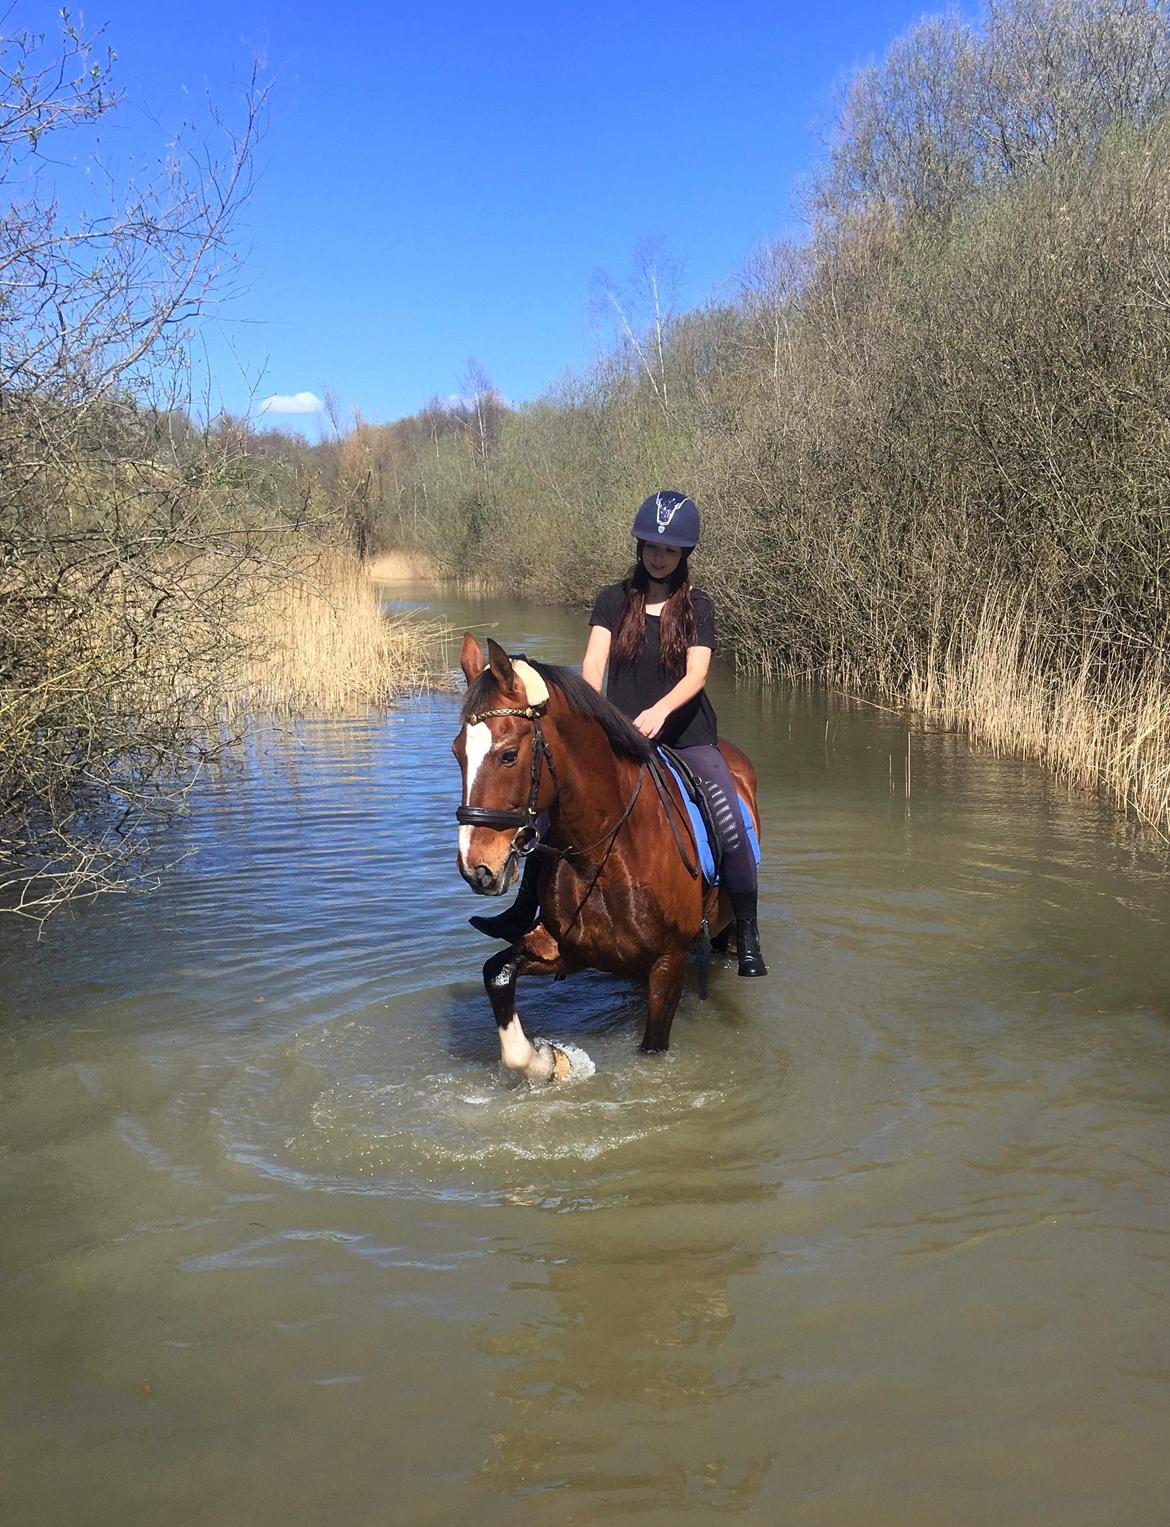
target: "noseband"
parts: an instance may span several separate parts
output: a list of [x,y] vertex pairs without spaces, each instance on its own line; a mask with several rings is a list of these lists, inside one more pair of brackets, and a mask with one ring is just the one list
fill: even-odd
[[498,708],[470,714],[465,723],[470,726],[489,717],[504,716],[518,716],[531,720],[533,728],[531,779],[528,801],[522,811],[460,804],[456,810],[456,820],[460,825],[498,830],[516,829],[500,877],[501,884],[509,883],[514,862],[527,858],[540,844],[540,832],[536,825],[539,810],[537,805],[543,764],[545,759],[555,787],[559,790],[559,782],[551,751],[543,732],[541,720],[547,702],[518,708]]

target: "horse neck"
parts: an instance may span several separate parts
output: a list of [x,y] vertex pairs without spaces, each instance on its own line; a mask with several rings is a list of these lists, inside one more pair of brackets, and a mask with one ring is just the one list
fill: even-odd
[[601,835],[623,808],[634,785],[639,767],[637,762],[615,752],[599,722],[566,708],[557,718],[559,747],[555,748],[555,761],[560,786],[554,820],[555,827],[566,840],[589,841]]

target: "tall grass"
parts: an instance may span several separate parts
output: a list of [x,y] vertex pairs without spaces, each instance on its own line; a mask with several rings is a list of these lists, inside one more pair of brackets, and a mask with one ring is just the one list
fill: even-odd
[[1170,686],[1164,658],[1157,654],[1137,668],[1122,662],[1095,635],[1086,636],[1076,666],[1053,668],[1045,637],[1025,605],[1012,604],[1010,592],[1001,590],[982,599],[961,638],[938,650],[934,663],[911,678],[906,697],[920,712],[986,743],[996,753],[1039,760],[1076,789],[1102,790],[1170,840]]
[[296,576],[257,588],[242,623],[247,645],[256,655],[240,669],[223,698],[224,707],[233,715],[282,715],[337,711],[386,702],[402,693],[417,692],[437,681],[436,648],[444,632],[441,623],[409,616],[388,617],[366,569],[354,558],[332,551],[320,554]]

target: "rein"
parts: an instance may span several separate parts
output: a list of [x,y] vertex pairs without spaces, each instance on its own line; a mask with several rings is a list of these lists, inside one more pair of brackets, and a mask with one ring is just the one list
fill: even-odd
[[640,767],[632,792],[621,814],[615,824],[595,842],[585,848],[577,848],[570,846],[563,849],[555,849],[548,845],[540,844],[541,850],[559,857],[589,854],[616,836],[618,832],[630,815],[637,800],[648,765],[645,761]]
[[689,858],[676,824],[676,817],[685,824],[688,836],[698,859],[698,847],[693,830],[683,808],[677,806],[666,783],[657,754],[650,761],[651,771],[682,862],[692,879],[697,879],[699,875],[699,864]]

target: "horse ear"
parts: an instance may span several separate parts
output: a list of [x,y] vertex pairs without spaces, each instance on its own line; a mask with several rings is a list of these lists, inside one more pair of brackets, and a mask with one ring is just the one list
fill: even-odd
[[488,665],[502,693],[509,694],[515,691],[518,686],[517,678],[509,656],[497,642],[489,638],[488,645]]
[[478,678],[486,665],[484,655],[478,641],[469,633],[465,633],[460,652],[460,665],[469,686]]

